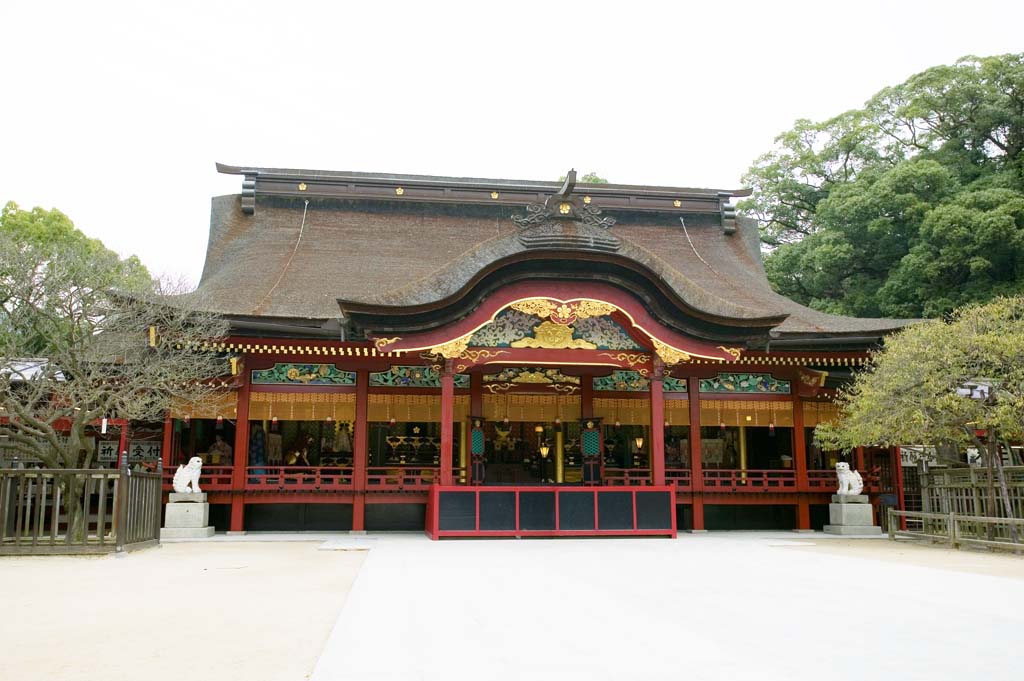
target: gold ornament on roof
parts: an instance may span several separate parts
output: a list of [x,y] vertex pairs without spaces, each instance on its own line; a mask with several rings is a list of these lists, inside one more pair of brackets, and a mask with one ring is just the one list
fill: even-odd
[[383,351],[385,347],[394,343],[402,339],[399,337],[394,337],[390,338],[378,338],[374,340],[375,349]]
[[674,348],[657,339],[651,338],[656,354],[668,365],[677,364],[677,363],[691,360],[690,354],[684,351]]
[[732,357],[734,361],[738,361],[740,358],[742,352],[742,348],[732,348],[724,346],[716,346],[728,354]]
[[499,193],[496,191],[492,191],[490,195],[492,199],[498,199],[499,197]]
[[592,200],[590,196],[584,196],[583,200],[585,204],[590,204]]
[[468,334],[431,348],[429,352],[435,355],[440,355],[447,359],[452,359],[457,358],[465,352],[468,346],[469,339],[473,334]]
[[400,196],[404,194],[404,188],[398,186],[395,190],[395,194]]
[[681,207],[681,201],[677,199],[673,201],[673,206],[677,208]]
[[300,191],[306,191],[307,187],[307,185],[303,182],[298,184],[298,190]]
[[570,326],[555,323],[551,321],[544,321],[540,325],[533,327],[534,338],[524,338],[510,343],[511,347],[522,348],[569,349],[596,349],[596,345],[586,340],[573,338],[574,329]]
[[559,204],[559,213],[563,215],[568,215],[571,210],[571,204],[567,203],[568,202],[564,202]]
[[555,310],[555,303],[545,298],[532,298],[512,303],[509,308],[531,315],[546,318]]

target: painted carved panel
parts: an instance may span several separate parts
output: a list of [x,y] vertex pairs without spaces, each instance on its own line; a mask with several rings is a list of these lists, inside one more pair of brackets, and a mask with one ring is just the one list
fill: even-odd
[[789,381],[775,379],[772,375],[763,373],[720,373],[716,377],[700,380],[699,389],[701,393],[754,393],[787,394],[791,393],[791,386]]
[[355,385],[356,379],[355,372],[339,370],[334,364],[311,364],[277,363],[271,368],[252,371],[251,378],[254,385],[292,384],[305,385]]

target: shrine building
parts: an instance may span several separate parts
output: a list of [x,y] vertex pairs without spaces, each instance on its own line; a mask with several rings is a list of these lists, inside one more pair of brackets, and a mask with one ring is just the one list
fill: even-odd
[[[835,417],[834,391],[865,363],[868,351],[907,321],[842,317],[812,310],[773,292],[765,276],[756,221],[737,216],[732,200],[750,191],[578,183],[571,171],[564,182],[503,180],[218,166],[220,172],[240,176],[241,193],[213,198],[208,249],[196,304],[230,319],[230,335],[220,349],[232,360],[233,374],[215,401],[178,405],[164,423],[163,458],[168,473],[194,455],[204,459],[203,483],[221,530],[425,530],[433,536],[486,535],[673,534],[678,530],[779,528],[808,529],[825,524],[838,454],[813,447],[814,426]],[[890,450],[859,448],[851,458],[876,508],[902,504],[899,462]]]

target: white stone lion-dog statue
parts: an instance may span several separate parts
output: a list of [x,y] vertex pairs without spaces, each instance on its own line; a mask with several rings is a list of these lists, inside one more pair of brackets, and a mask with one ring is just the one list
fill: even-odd
[[173,477],[172,485],[175,493],[202,493],[199,484],[199,480],[203,463],[201,458],[197,457],[192,457],[187,464],[183,464],[179,466]]
[[849,463],[840,462],[836,464],[836,471],[839,486],[837,492],[838,495],[858,495],[862,493],[864,484],[861,476],[858,471],[850,469]]

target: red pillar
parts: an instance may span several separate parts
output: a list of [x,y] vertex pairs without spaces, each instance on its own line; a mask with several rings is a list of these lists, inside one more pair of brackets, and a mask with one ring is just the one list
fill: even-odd
[[250,371],[246,370],[242,376],[242,385],[237,395],[236,425],[233,457],[231,509],[230,513],[229,532],[242,532],[244,528],[244,517],[245,489],[248,460],[249,424]]
[[[805,429],[802,402],[799,395],[793,395],[793,441],[794,463],[797,493],[802,495],[809,494],[808,472]],[[796,530],[810,530],[809,500],[803,496],[798,500]]]
[[454,415],[454,371],[451,360],[446,360],[440,379],[441,383],[441,464],[440,476],[442,485],[453,485],[452,474]]
[[173,459],[171,450],[173,445],[173,420],[168,413],[164,423],[162,450],[161,455],[163,467],[165,471],[171,469]]
[[581,385],[581,418],[585,419],[594,417],[593,408],[593,375],[585,374],[580,377]]
[[356,378],[356,389],[355,420],[353,438],[353,507],[352,530],[358,532],[365,531],[365,505],[368,455],[368,404],[369,370],[358,370]]
[[470,373],[470,416],[482,417],[483,413],[482,394],[483,374],[479,372]]
[[692,498],[692,530],[699,531],[704,531],[703,473],[702,464],[700,427],[701,421],[699,393],[699,378],[690,375],[687,380],[690,432],[689,443],[690,447]]
[[650,382],[650,407],[651,435],[650,452],[652,479],[652,485],[665,485],[664,422],[664,407],[663,388],[664,364],[656,357],[654,364]]

